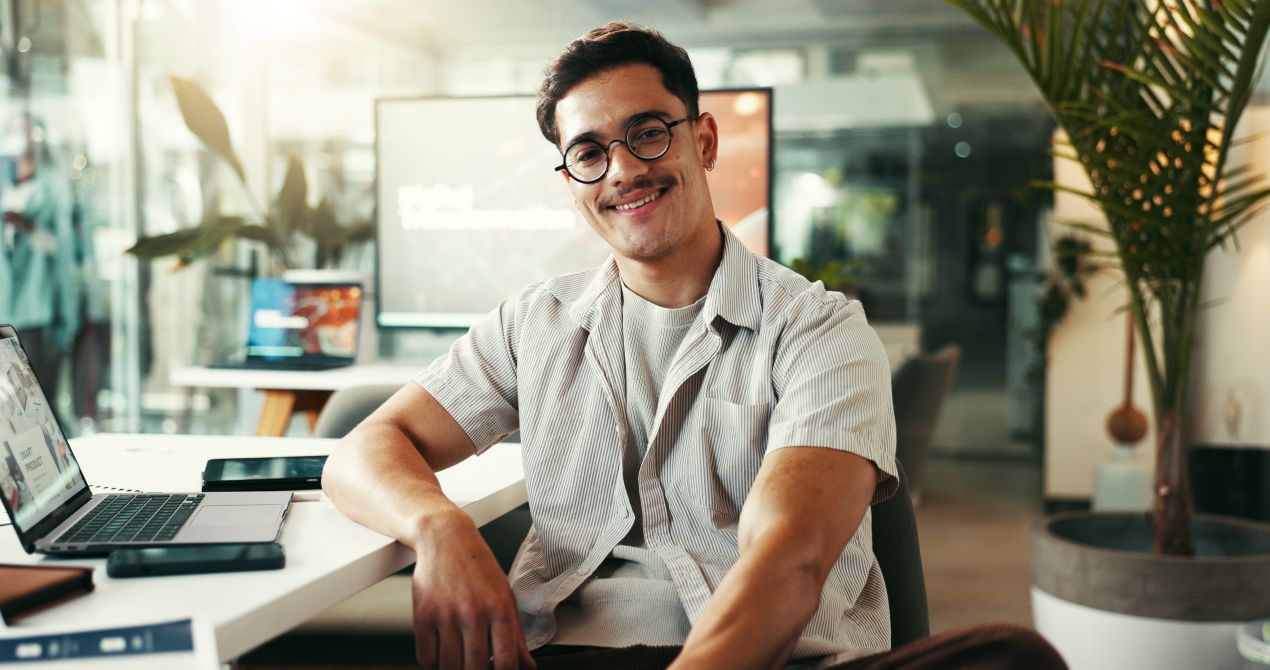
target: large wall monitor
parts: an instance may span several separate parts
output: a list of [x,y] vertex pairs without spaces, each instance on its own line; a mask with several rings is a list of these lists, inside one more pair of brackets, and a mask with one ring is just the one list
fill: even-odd
[[[568,187],[554,167],[561,162],[559,151],[542,138],[536,125],[534,97],[380,99],[376,105],[378,267],[377,320],[384,327],[467,327],[529,283],[597,265],[608,256],[608,248],[574,209]],[[718,165],[708,176],[717,214],[756,254],[768,255],[771,202],[771,89],[749,89],[702,92],[701,108],[715,116],[721,129]]]

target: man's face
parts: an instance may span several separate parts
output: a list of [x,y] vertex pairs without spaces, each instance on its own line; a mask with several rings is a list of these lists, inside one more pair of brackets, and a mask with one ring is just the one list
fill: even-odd
[[[715,121],[708,113],[673,127],[669,150],[659,158],[648,162],[635,157],[624,144],[616,143],[610,148],[608,173],[598,182],[587,184],[568,179],[576,207],[619,258],[653,262],[701,241],[714,230],[714,215],[703,167],[715,158],[717,142]],[[606,70],[577,85],[557,103],[555,121],[564,151],[581,136],[607,146],[613,139],[624,139],[627,125],[632,119],[652,113],[669,122],[689,116],[685,104],[664,87],[659,71],[646,64],[630,64]]]

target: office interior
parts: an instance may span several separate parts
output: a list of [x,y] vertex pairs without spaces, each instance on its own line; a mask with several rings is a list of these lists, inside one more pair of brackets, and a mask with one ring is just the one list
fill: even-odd
[[[258,242],[228,241],[188,264],[171,256],[144,262],[125,252],[138,238],[182,230],[217,215],[251,214],[277,194],[292,155],[304,161],[309,205],[327,202],[339,226],[381,221],[383,204],[378,201],[376,100],[533,95],[545,64],[568,40],[609,19],[630,20],[657,28],[690,52],[702,90],[771,89],[769,255],[860,299],[895,360],[960,348],[956,372],[929,440],[917,512],[933,631],[992,620],[1031,625],[1027,529],[1047,512],[1092,505],[1096,467],[1117,449],[1103,427],[1122,390],[1123,322],[1114,280],[1096,286],[1055,332],[1061,351],[1043,337],[1041,305],[1064,220],[1086,214],[1033,183],[1076,176],[1049,153],[1055,126],[1031,82],[995,38],[950,6],[928,0],[646,0],[529,0],[514,3],[366,0],[0,0],[0,119],[6,119],[6,144],[17,135],[8,119],[38,119],[39,170],[72,209],[74,262],[56,281],[71,283],[79,308],[52,321],[20,323],[23,313],[0,314],[21,328],[59,332],[43,377],[65,431],[73,437],[105,433],[251,435],[266,401],[258,388],[179,383],[174,372],[219,361],[243,348],[252,279],[282,273],[277,258]],[[1270,235],[1264,213],[1242,234],[1240,251],[1214,252],[1214,292],[1228,292],[1203,316],[1191,439],[1202,462],[1196,494],[1210,510],[1270,521],[1264,473],[1270,367],[1255,332],[1270,332],[1257,288],[1270,280]],[[376,323],[378,291],[411,277],[382,275],[375,240],[349,242],[317,268],[313,239],[297,234],[288,244],[296,268],[360,277],[367,288],[356,364],[425,365],[463,332],[461,328]],[[173,75],[199,83],[223,111],[246,185],[185,126],[173,89]],[[493,129],[455,117],[446,132],[480,145]],[[284,432],[298,438],[312,430],[303,413],[295,413]],[[1267,116],[1267,81],[1254,96],[1253,120]],[[1149,469],[1150,448],[1140,446],[1132,458]],[[416,160],[445,164],[449,156],[424,152]],[[1145,384],[1139,384],[1138,407],[1148,410]]]

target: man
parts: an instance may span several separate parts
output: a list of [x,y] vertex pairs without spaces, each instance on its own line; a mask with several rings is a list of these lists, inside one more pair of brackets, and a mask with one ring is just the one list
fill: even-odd
[[[581,214],[612,249],[612,258],[598,268],[532,285],[503,305],[353,431],[331,456],[322,482],[333,501],[353,519],[400,539],[418,553],[413,582],[417,655],[424,666],[450,668],[533,668],[532,648],[544,666],[718,668],[781,668],[792,659],[864,657],[890,647],[885,585],[871,549],[867,508],[895,492],[894,427],[886,355],[858,305],[746,250],[716,219],[705,175],[717,161],[718,131],[712,115],[697,110],[697,82],[686,53],[651,30],[611,23],[575,40],[549,68],[538,105],[539,128],[563,155],[560,171]],[[433,474],[479,452],[519,429],[533,526],[510,572],[510,586],[467,516],[444,497]]]

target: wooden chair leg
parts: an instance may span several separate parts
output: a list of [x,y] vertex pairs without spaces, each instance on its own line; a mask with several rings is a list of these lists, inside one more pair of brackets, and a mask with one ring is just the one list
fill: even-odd
[[296,391],[279,389],[261,389],[265,395],[258,423],[256,434],[260,436],[284,436],[288,426],[297,400]]

